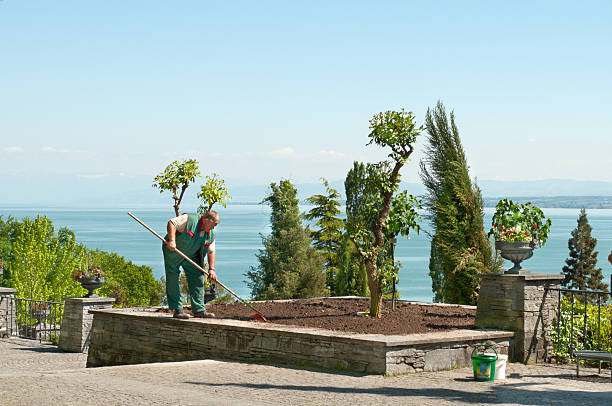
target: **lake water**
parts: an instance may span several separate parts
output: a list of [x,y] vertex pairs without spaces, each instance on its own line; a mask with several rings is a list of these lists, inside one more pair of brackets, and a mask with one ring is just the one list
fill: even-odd
[[[137,264],[150,266],[158,279],[164,274],[160,240],[127,215],[127,209],[33,208],[0,208],[0,215],[5,219],[10,215],[19,220],[27,216],[34,217],[38,214],[45,215],[51,220],[56,228],[67,227],[75,232],[78,240],[90,248],[116,253]],[[269,216],[270,207],[262,205],[230,205],[226,208],[220,208],[221,223],[217,228],[217,270],[220,280],[241,297],[247,298],[251,295],[244,274],[253,266],[257,265],[256,253],[262,248],[260,234],[270,234]],[[430,302],[432,298],[431,280],[428,274],[428,267],[430,244],[426,231],[429,226],[423,221],[421,234],[412,236],[410,240],[399,238],[395,256],[402,264],[398,289],[402,299]],[[579,209],[542,209],[553,220],[547,244],[534,252],[534,257],[522,263],[524,267],[536,273],[560,273],[568,254],[567,242],[577,223]],[[605,283],[610,283],[611,266],[606,259],[612,248],[612,210],[587,210],[589,222],[593,228],[592,235],[597,238],[598,266],[602,268]],[[130,209],[138,218],[161,235],[165,235],[166,223],[174,212],[167,208],[151,209]],[[489,207],[485,211],[485,229],[488,230],[494,209]],[[507,261],[504,267],[508,268],[513,265]]]

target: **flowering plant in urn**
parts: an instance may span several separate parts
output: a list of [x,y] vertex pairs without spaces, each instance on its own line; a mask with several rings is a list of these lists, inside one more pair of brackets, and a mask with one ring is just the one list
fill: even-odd
[[104,272],[100,266],[94,265],[95,266],[90,266],[86,268],[78,268],[73,270],[72,275],[72,279],[76,281],[80,281],[84,278],[101,278],[104,276]]
[[98,288],[104,283],[104,273],[100,266],[95,265],[93,266],[89,266],[86,268],[79,269],[79,268],[73,270],[72,275],[72,279],[80,283],[82,287],[89,292],[83,297],[87,298],[94,297],[98,297],[93,292]]
[[488,234],[489,236],[493,235],[497,241],[519,242],[517,241],[533,242],[534,248],[544,245],[547,239],[551,223],[550,218],[546,218],[543,211],[529,202],[525,204],[516,203],[508,199],[503,199],[498,202],[492,221],[492,226]]

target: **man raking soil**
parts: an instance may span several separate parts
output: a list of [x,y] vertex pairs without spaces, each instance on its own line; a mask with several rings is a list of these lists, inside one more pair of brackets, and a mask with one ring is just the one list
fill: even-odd
[[[198,318],[211,318],[215,315],[206,311],[204,300],[205,285],[207,277],[217,283],[256,313],[251,316],[258,321],[267,321],[265,317],[251,305],[217,280],[215,269],[215,240],[216,234],[214,229],[219,223],[219,216],[217,212],[211,210],[201,216],[197,214],[185,214],[171,219],[167,225],[167,235],[163,238],[132,214],[128,212],[131,217],[163,241],[162,249],[163,253],[166,278],[166,288],[169,308],[174,311],[173,317],[181,319],[187,319],[191,317],[183,311],[180,298],[179,277],[181,268],[185,271],[190,297],[193,315]],[[202,267],[205,256],[208,260],[209,272]]]

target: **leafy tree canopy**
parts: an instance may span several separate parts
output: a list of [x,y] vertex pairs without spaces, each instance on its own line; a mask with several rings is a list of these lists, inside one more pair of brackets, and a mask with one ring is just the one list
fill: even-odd
[[[200,176],[197,160],[192,159],[180,161],[176,160],[167,166],[164,171],[155,177],[153,183],[153,187],[159,188],[161,194],[165,191],[171,191],[173,194],[175,215],[179,217],[180,211],[180,205],[185,192],[190,183],[193,183],[196,178]],[[180,195],[178,193],[179,187],[181,188]]]

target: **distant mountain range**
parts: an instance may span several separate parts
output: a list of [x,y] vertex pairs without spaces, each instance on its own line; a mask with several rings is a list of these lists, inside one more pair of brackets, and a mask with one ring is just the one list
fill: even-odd
[[[86,206],[94,208],[109,207],[127,208],[132,207],[159,207],[171,204],[171,196],[167,193],[161,194],[151,186],[152,179],[147,177],[112,176],[93,179],[70,176],[47,178],[19,179],[4,177],[0,174],[1,191],[0,206],[82,207]],[[506,197],[519,201],[531,201],[540,207],[599,208],[612,208],[612,182],[559,179],[548,179],[532,181],[509,181],[477,180],[487,206],[494,206],[500,198]],[[233,198],[231,203],[260,203],[269,190],[269,185],[233,185],[228,181],[228,189]],[[301,200],[313,195],[324,193],[324,186],[320,183],[302,183],[296,185]],[[193,210],[197,204],[196,194],[199,184],[189,188],[184,198],[184,208]],[[422,195],[427,192],[422,184],[403,182],[400,189],[414,195]],[[332,186],[343,194],[344,190],[343,180],[330,182]]]

